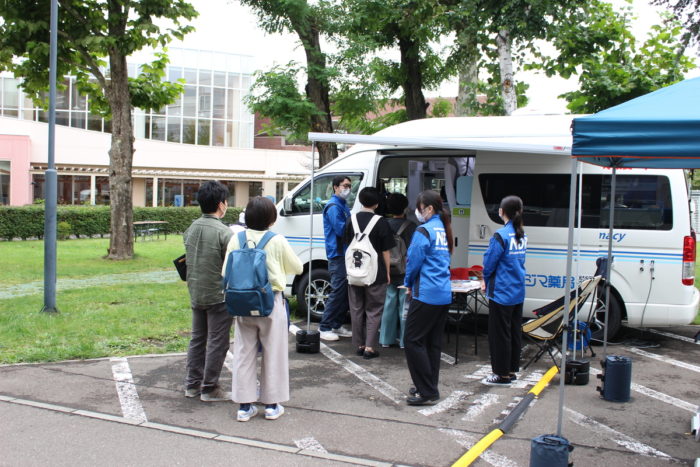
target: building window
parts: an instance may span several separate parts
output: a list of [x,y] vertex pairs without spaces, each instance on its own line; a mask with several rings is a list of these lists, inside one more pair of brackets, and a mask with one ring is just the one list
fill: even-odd
[[263,186],[262,182],[251,182],[253,181],[249,182],[249,198],[252,198],[256,196],[262,196],[263,194]]
[[103,176],[95,177],[95,204],[102,205],[110,205],[110,200],[109,177]]
[[285,182],[276,182],[276,196],[275,200],[278,201],[282,199],[284,197],[285,193]]
[[9,205],[10,201],[10,168],[11,166],[9,161],[0,161],[0,205]]
[[40,200],[45,200],[45,178],[44,174],[33,174],[32,176],[33,198],[33,202]]
[[199,188],[203,182],[202,180],[184,180],[183,184],[184,188],[184,193],[183,206],[198,206],[198,203],[196,197]]
[[72,176],[73,181],[72,188],[73,193],[72,200],[72,204],[91,204],[90,176]]
[[[194,54],[184,49],[170,49],[172,59],[197,66],[197,68],[185,68],[169,65],[167,78],[171,81],[184,80],[183,94],[173,103],[161,109],[133,109],[134,131],[136,137],[171,142],[211,146],[253,148],[253,116],[243,102],[243,98],[249,91],[252,79],[249,72],[241,72],[241,68],[252,69],[251,61],[242,56],[201,51]],[[81,93],[74,77],[69,75],[58,85],[56,104],[56,124],[103,132],[111,132],[111,122],[97,113],[92,112],[89,98]],[[1,76],[0,81],[0,115],[44,122],[48,121],[47,112],[36,106],[20,88],[20,80],[9,76]],[[128,63],[129,77],[136,77],[141,68],[140,64]]]

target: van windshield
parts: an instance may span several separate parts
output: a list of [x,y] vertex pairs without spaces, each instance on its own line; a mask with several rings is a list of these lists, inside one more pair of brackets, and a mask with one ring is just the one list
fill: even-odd
[[[355,201],[363,174],[361,173],[355,173],[343,174],[333,173],[320,175],[314,179],[314,184],[313,209],[314,213],[321,213],[323,209],[334,193],[332,183],[334,177],[338,175],[345,175],[350,179],[352,187],[350,195],[346,200],[348,208],[352,209]],[[292,198],[292,214],[309,214],[311,202],[311,183],[307,182]]]
[[[498,216],[498,209],[501,199],[509,195],[519,195],[524,202],[524,225],[529,226],[568,227],[568,215],[570,176],[563,174],[499,174],[479,174],[479,181],[484,202],[490,219],[498,223],[503,223]],[[669,178],[664,176],[644,175],[618,175],[616,181],[614,228],[619,229],[669,230],[673,227],[673,214]],[[584,175],[582,197],[582,227],[587,228],[609,228],[610,190],[611,175]]]

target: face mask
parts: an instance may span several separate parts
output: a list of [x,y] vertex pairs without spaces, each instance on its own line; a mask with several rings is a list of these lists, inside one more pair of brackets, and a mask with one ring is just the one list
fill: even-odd
[[425,223],[426,221],[426,220],[419,209],[417,207],[415,210],[415,215],[417,219],[420,223]]
[[350,189],[348,188],[344,188],[346,189],[341,190],[338,196],[343,199],[347,199],[350,193]]

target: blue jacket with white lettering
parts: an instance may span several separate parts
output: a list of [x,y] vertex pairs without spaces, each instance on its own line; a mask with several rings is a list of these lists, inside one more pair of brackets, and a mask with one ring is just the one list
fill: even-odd
[[431,305],[443,305],[450,304],[452,300],[450,277],[450,256],[447,237],[443,223],[438,215],[433,215],[427,222],[418,227],[414,233],[407,252],[407,263],[404,281],[405,286],[412,289],[412,298]]
[[527,236],[523,237],[519,243],[515,236],[515,230],[510,220],[505,226],[497,231],[491,239],[487,250],[484,255],[483,268],[483,278],[486,284],[486,294],[488,298],[502,305],[516,305],[524,302],[525,294],[525,261],[527,246]]

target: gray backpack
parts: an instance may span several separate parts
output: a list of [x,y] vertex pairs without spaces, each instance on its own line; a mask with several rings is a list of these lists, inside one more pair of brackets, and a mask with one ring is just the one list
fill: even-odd
[[395,246],[390,251],[390,275],[400,275],[405,274],[406,266],[407,246],[401,235],[411,222],[409,220],[405,220],[394,235]]

